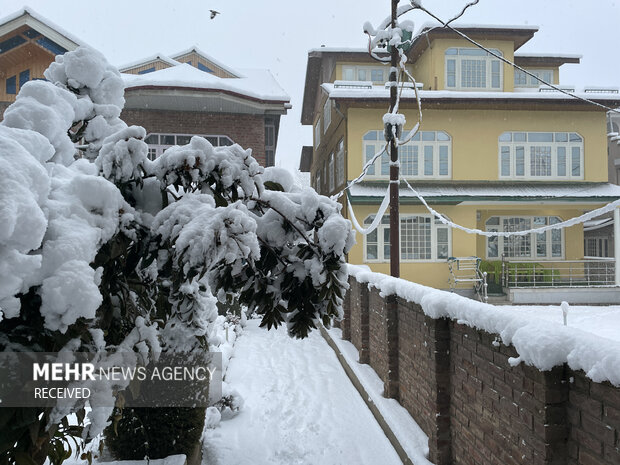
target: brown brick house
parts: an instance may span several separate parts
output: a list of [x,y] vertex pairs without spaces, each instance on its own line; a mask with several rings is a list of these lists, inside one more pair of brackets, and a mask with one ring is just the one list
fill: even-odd
[[[121,116],[127,123],[145,127],[151,156],[156,157],[169,146],[186,144],[193,135],[205,136],[215,146],[237,143],[246,148],[251,148],[256,159],[263,166],[274,166],[280,119],[290,107],[290,99],[267,69],[233,69],[194,47],[169,56],[158,54],[120,67],[126,84],[124,111]],[[58,54],[73,50],[83,43],[28,8],[24,8],[0,21],[0,117],[27,80],[43,78],[43,72]]]

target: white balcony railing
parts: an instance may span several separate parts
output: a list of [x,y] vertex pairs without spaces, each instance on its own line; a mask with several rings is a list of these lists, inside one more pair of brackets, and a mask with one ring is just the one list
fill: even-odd
[[615,258],[606,258],[595,257],[579,260],[546,261],[542,262],[523,261],[504,259],[502,263],[502,286],[508,288],[583,287],[611,287],[616,286],[615,273]]

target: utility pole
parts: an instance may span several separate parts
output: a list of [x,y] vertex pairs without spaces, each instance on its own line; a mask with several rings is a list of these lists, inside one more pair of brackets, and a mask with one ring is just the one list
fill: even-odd
[[[390,274],[394,277],[400,277],[399,235],[399,176],[398,155],[398,147],[396,142],[396,138],[393,134],[389,139],[390,155],[390,259]],[[399,49],[395,46],[391,46],[390,94],[390,114],[395,109],[397,100],[397,72],[399,61]],[[393,31],[396,27],[397,21],[397,9],[399,0],[391,0],[391,26]],[[388,129],[396,132],[396,129],[390,126]]]

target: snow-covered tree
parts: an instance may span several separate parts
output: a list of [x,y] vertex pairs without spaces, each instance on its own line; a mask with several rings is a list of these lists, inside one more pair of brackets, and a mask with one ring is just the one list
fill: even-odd
[[[235,298],[262,316],[262,325],[271,328],[285,323],[291,336],[302,338],[319,323],[339,316],[347,280],[343,258],[354,242],[350,223],[339,215],[340,205],[308,188],[297,187],[289,173],[275,168],[262,169],[250,154],[239,146],[213,147],[206,139],[195,136],[187,146],[169,148],[157,161],[148,160],[144,128],[126,125],[119,117],[124,104],[122,76],[99,53],[86,47],[58,57],[45,73],[46,79],[26,83],[0,123],[0,351],[120,353],[122,349],[148,360],[152,352],[207,349],[211,323],[217,314],[216,302]],[[106,426],[112,407],[93,407],[87,427],[69,427],[64,420],[71,411],[83,418],[83,405],[67,401],[52,408],[0,408],[0,463],[42,463],[48,456],[55,464],[64,460],[68,434],[97,435]],[[119,382],[94,397],[104,399],[127,386]]]

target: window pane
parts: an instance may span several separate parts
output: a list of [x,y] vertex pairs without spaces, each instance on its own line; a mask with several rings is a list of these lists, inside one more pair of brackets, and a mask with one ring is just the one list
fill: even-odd
[[370,140],[374,141],[378,140],[378,132],[380,131],[369,131],[363,136],[363,140]]
[[154,145],[158,145],[159,143],[159,136],[156,134],[152,134],[147,137],[146,137],[145,141],[147,144]]
[[500,88],[500,62],[496,60],[495,60],[491,62],[491,73],[492,79],[491,86],[494,88]]
[[367,259],[372,260],[374,260],[378,259],[377,254],[377,246],[376,244],[374,245],[367,245]]
[[405,145],[400,148],[399,157],[400,155],[402,174],[405,175],[413,176],[417,175],[417,153],[418,147],[410,145]]
[[384,239],[383,254],[383,258],[387,260],[390,256],[390,228],[386,227],[383,234]]
[[20,72],[19,77],[19,83],[20,89],[24,84],[30,80],[30,69]]
[[[504,253],[509,257],[531,257],[531,234],[520,236],[510,236],[504,238]],[[503,230],[506,232],[522,231],[531,229],[531,219],[529,218],[513,217],[515,218],[503,218]]]
[[6,79],[6,94],[15,94],[17,93],[17,89],[16,76],[13,76]]
[[551,176],[551,146],[532,146],[530,149],[530,170],[531,176]]
[[568,140],[568,138],[567,133],[555,133],[555,141],[558,142],[567,142]]
[[582,140],[581,136],[575,133],[570,133],[569,139],[570,137],[570,142],[581,142]]
[[458,53],[457,49],[455,48],[448,48],[445,53],[447,55],[457,55]]
[[[161,138],[161,143],[164,145],[175,145],[175,136],[173,135],[162,135]],[[217,140],[215,140],[215,144],[213,145],[217,145]]]
[[431,146],[424,146],[424,175],[431,176],[433,175],[433,147]]
[[557,175],[560,176],[566,176],[566,148],[564,147],[558,147],[557,150]]
[[516,132],[518,133],[513,133],[513,140],[516,142],[525,142],[526,140],[526,133],[520,132]]
[[450,140],[450,136],[446,133],[442,131],[437,131],[436,133],[438,142],[439,141],[448,141]]
[[458,52],[460,54],[458,55],[469,56],[487,56],[487,52],[481,49],[475,48],[460,48]]
[[350,67],[345,67],[347,68],[343,68],[343,76],[344,80],[351,81],[355,80],[354,71],[354,69]]
[[[366,159],[365,160],[366,163],[372,159],[374,157],[375,153],[375,146],[373,145],[366,145],[365,151],[365,155]],[[367,173],[367,174],[372,175],[376,174],[375,173],[375,169],[374,164],[368,168]]]
[[[377,243],[377,229],[376,229],[366,235],[367,243]],[[366,224],[370,225],[372,223],[372,219],[370,219],[370,221]]]
[[501,175],[504,176],[510,176],[510,148],[507,146],[502,146],[501,149]]
[[191,136],[177,136],[177,144],[180,145],[185,145],[189,143],[191,139]]
[[456,60],[452,59],[448,60],[447,61],[447,81],[446,86],[449,87],[456,87]]
[[365,69],[361,68],[357,70],[357,76],[359,81],[366,81],[367,79],[367,73]]
[[580,148],[578,147],[572,147],[571,150],[571,156],[572,160],[571,164],[572,170],[571,169],[572,176],[580,176],[581,174],[580,155]]
[[525,162],[524,147],[516,147],[515,168],[515,175],[518,176],[524,176],[525,172],[524,173],[525,167]]
[[437,228],[436,232],[437,238],[437,259],[448,259],[448,238],[449,236],[447,228]]
[[440,146],[439,149],[439,175],[448,175],[449,170],[448,155],[448,147],[446,146]]
[[372,69],[371,72],[371,80],[374,82],[384,82],[383,71],[382,69]]
[[385,151],[381,156],[381,174],[384,175],[389,175],[390,165],[389,167],[390,160],[388,155]]
[[520,85],[527,85],[527,75],[522,71],[515,69],[514,78],[514,82],[515,86]]
[[507,132],[500,134],[499,141],[502,142],[508,142],[512,141],[512,133],[508,132]]
[[[490,258],[497,258],[499,254],[498,251],[498,239],[500,239],[497,236],[493,237],[488,237],[487,240],[487,257]],[[493,232],[497,232],[497,228],[492,228],[494,229],[490,229],[487,231]]]
[[528,132],[528,142],[553,142],[553,133],[534,132],[530,132],[529,134]]
[[483,60],[461,60],[461,87],[482,88],[486,87],[486,62]]
[[488,225],[499,225],[499,217],[495,216],[493,216],[488,219],[485,224]]
[[434,141],[435,139],[435,132],[431,131],[423,131],[422,134],[422,140],[425,141]]
[[546,257],[547,253],[546,251],[547,245],[546,239],[547,235],[546,232],[542,232],[544,233],[540,233],[536,234],[536,253],[537,257]]
[[401,218],[401,259],[431,259],[432,252],[431,245],[431,224],[430,217],[423,217],[418,216],[412,217]]

